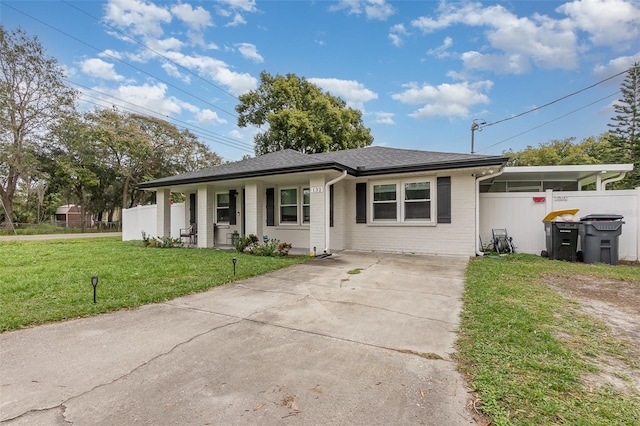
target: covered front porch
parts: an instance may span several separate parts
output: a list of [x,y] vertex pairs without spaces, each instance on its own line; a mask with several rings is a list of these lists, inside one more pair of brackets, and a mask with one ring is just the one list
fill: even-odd
[[[240,179],[171,186],[157,188],[156,231],[157,236],[179,238],[174,228],[172,233],[172,223],[181,222],[180,233],[190,245],[201,248],[220,247],[233,247],[235,239],[252,234],[261,239],[265,238],[291,243],[296,252],[319,253],[330,252],[330,220],[333,194],[332,185],[347,176],[345,172],[329,171],[328,172],[298,173],[272,176],[256,179]],[[172,218],[171,193],[184,193],[184,212],[180,218]]]

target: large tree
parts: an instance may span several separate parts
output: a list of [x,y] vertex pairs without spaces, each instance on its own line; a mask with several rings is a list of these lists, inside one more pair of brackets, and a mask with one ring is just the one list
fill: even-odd
[[614,104],[615,115],[612,119],[612,123],[609,123],[613,136],[611,140],[612,145],[615,149],[616,159],[617,162],[634,163],[634,169],[623,182],[628,189],[640,186],[640,175],[639,171],[640,163],[640,63],[635,63],[628,71],[626,76],[621,86],[622,97]]
[[373,141],[370,130],[363,125],[361,112],[347,106],[345,101],[326,92],[305,79],[292,74],[273,76],[266,72],[261,72],[261,85],[257,89],[240,96],[236,110],[239,114],[237,125],[243,127],[250,125],[267,128],[254,137],[256,156],[284,149],[292,149],[305,153],[316,153],[369,146]]
[[21,180],[29,175],[35,168],[35,159],[40,149],[42,139],[48,132],[51,127],[74,108],[75,91],[65,85],[63,79],[64,75],[55,58],[47,56],[37,37],[30,37],[21,29],[7,31],[0,25],[0,197],[5,210],[7,223],[13,220],[13,207],[15,194]]
[[138,184],[145,181],[220,164],[221,160],[219,156],[210,150],[208,146],[199,141],[196,136],[186,130],[181,130],[167,121],[152,117],[126,113],[113,109],[97,109],[85,115],[89,129],[86,136],[87,142],[96,147],[96,154],[112,171],[113,179],[110,183],[117,188],[115,192],[120,194],[120,207],[129,208],[144,201],[148,194],[138,189]]

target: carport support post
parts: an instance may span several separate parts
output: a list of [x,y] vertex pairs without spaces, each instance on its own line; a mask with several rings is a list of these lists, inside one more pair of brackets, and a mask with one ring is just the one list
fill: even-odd
[[157,210],[157,237],[169,237],[171,229],[171,216],[170,193],[170,189],[165,188],[158,189],[156,194]]

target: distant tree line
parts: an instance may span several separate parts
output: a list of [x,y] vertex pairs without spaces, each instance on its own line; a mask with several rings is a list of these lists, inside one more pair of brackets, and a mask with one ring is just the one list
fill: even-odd
[[99,219],[112,220],[113,213],[119,208],[126,208],[152,200],[154,194],[140,191],[137,186],[144,181],[220,164],[221,159],[188,130],[182,130],[162,119],[106,108],[96,108],[91,111],[77,112],[77,92],[65,84],[63,71],[54,58],[47,57],[37,38],[27,36],[23,30],[7,31],[0,25],[0,201],[0,220],[9,227],[16,222],[38,223],[47,219],[62,204],[79,204],[84,211]]

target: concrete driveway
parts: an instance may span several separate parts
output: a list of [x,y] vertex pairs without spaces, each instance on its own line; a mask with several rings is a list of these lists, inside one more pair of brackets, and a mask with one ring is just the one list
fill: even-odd
[[466,406],[469,396],[451,358],[461,303],[466,258],[437,257],[344,252],[202,293],[132,310],[0,334],[0,420],[9,424],[50,425],[196,424],[215,425],[295,424],[300,425],[337,424],[391,425],[395,424],[463,425],[475,424]]

